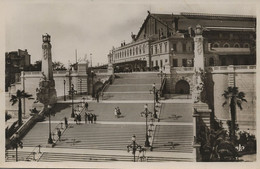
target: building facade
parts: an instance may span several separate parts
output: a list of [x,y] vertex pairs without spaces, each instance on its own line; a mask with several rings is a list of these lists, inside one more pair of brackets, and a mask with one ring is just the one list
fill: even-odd
[[[132,42],[127,44],[124,42],[119,47],[113,48],[108,56],[109,63],[113,64],[116,66],[125,63],[132,66],[128,67],[133,71],[137,70],[137,65],[139,69],[158,67],[163,70],[167,64],[173,67],[193,67],[194,49],[194,29],[199,23],[203,28],[205,61],[205,66],[217,66],[240,65],[255,65],[256,61],[255,56],[256,22],[256,18],[252,16],[220,15],[199,14],[187,13],[182,13],[178,15],[170,14],[153,14],[149,12],[137,35],[132,35]],[[143,60],[144,64],[135,65],[137,63],[142,62]]]
[[164,71],[167,75],[166,88],[167,95],[164,97],[175,98],[191,98],[191,94],[194,87],[193,81],[194,67],[195,43],[195,30],[197,25],[201,26],[203,31],[202,33],[203,45],[198,52],[203,52],[203,58],[201,58],[207,74],[206,101],[213,111],[213,115],[219,119],[225,121],[230,119],[229,106],[223,107],[222,104],[226,101],[222,95],[227,88],[236,86],[241,91],[245,93],[247,102],[243,103],[243,110],[237,109],[237,120],[240,125],[240,129],[255,131],[256,127],[256,26],[256,17],[252,16],[201,14],[195,13],[165,14],[153,14],[149,12],[137,35],[132,35],[132,42],[127,44],[123,43],[118,47],[112,49],[108,56],[109,63],[113,64],[114,68],[121,67],[118,71],[135,71],[158,70]]
[[25,70],[30,66],[31,62],[31,57],[26,48],[24,51],[20,49],[17,50],[19,51],[6,52],[5,55],[5,61],[6,59],[5,66],[5,90],[8,91],[8,87],[12,84],[19,81],[20,75],[21,75],[21,71]]

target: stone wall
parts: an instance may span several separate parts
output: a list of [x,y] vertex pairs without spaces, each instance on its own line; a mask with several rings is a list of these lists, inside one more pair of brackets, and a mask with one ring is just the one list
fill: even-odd
[[[239,72],[235,72],[235,86],[238,87],[238,90],[245,93],[245,99],[248,101],[242,103],[243,110],[240,110],[237,106],[237,119],[239,126],[240,130],[246,130],[249,128],[253,133],[256,128],[256,73],[253,71],[249,72],[243,71],[245,72],[241,71]],[[218,119],[223,120],[224,125],[226,124],[226,120],[230,120],[230,116],[229,107],[228,105],[222,106],[223,102],[224,104],[225,99],[222,95],[226,89],[227,91],[228,86],[228,73],[216,73],[212,72],[213,87],[212,85],[213,91],[213,99],[214,109],[215,115]]]

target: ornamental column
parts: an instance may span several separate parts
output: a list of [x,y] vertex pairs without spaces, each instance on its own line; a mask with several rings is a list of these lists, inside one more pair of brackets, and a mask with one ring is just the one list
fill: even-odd
[[51,49],[52,45],[50,43],[50,35],[47,34],[42,36],[43,43],[42,46],[43,51],[42,64],[42,76],[40,80],[39,86],[40,87],[36,89],[37,94],[37,99],[40,103],[44,104],[44,106],[46,109],[48,105],[51,105],[57,102],[57,96],[55,86],[55,82],[53,78],[53,74],[52,61]]

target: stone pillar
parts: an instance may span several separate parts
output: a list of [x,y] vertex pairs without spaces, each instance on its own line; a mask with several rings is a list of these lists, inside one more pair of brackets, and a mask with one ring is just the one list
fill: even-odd
[[204,83],[202,79],[202,74],[204,70],[204,59],[203,44],[202,27],[199,25],[196,26],[194,41],[195,48],[194,49],[194,69],[193,82],[193,86],[194,86],[192,95],[194,103],[200,102],[201,100],[201,94],[203,90],[204,86]]
[[41,80],[39,84],[39,88],[36,89],[37,94],[37,100],[45,106],[53,104],[57,102],[57,96],[55,88],[55,82],[53,78],[52,60],[51,49],[50,39],[50,35],[47,34],[42,36],[43,43],[42,46],[43,51],[42,66],[42,76]]
[[50,43],[50,35],[47,34],[42,36],[43,42],[42,47],[43,51],[42,66],[42,71],[48,80],[52,80],[53,78],[52,60],[52,56],[51,51],[52,45]]

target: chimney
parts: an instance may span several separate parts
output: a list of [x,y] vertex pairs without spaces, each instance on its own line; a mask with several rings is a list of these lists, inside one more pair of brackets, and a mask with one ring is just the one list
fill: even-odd
[[179,18],[177,17],[176,16],[173,20],[173,26],[174,32],[175,34],[178,30],[178,22]]

